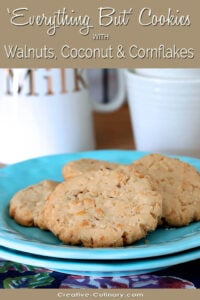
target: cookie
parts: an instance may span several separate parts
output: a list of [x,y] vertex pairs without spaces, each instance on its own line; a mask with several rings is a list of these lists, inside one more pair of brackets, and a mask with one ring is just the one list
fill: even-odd
[[116,247],[130,244],[137,240],[146,236],[147,232],[155,229],[162,211],[162,199],[158,192],[153,191],[152,186],[148,178],[134,171],[133,168],[123,167],[123,169],[110,170],[105,168],[100,170],[86,173],[69,179],[58,185],[54,191],[46,201],[44,209],[44,217],[47,227],[61,240],[65,243],[75,245],[80,244],[89,247]]
[[74,177],[85,173],[91,171],[96,171],[102,169],[102,168],[113,169],[117,168],[119,165],[116,163],[112,163],[105,161],[98,160],[92,159],[79,159],[81,160],[76,160],[68,163],[64,165],[63,170],[62,168],[62,173],[64,180],[66,180],[72,177]]
[[200,220],[200,175],[194,167],[180,160],[156,154],[150,154],[134,162],[133,165],[136,170],[144,175],[148,175],[152,178],[155,189],[160,192],[163,198],[163,205],[162,222],[172,226],[182,226],[187,225],[191,222]]
[[43,229],[46,229],[43,218],[43,212],[42,212],[44,204],[47,198],[52,192],[55,188],[57,186],[58,182],[47,180],[42,181],[37,184],[29,186],[28,187],[17,192],[12,198],[10,202],[9,211],[10,216],[19,224],[25,226],[37,226]]

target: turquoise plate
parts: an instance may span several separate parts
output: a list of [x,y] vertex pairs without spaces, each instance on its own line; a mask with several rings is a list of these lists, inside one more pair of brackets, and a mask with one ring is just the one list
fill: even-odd
[[118,261],[110,260],[112,261],[104,260],[81,260],[59,259],[40,256],[36,255],[26,254],[22,252],[16,251],[11,250],[6,248],[0,247],[0,255],[3,259],[20,263],[33,266],[40,267],[53,270],[64,273],[71,274],[87,276],[123,276],[143,274],[160,270],[175,265],[195,260],[200,258],[200,248],[190,250],[172,255],[146,259],[130,260],[116,260]]
[[[8,210],[9,202],[14,193],[21,189],[45,179],[62,180],[62,176],[61,171],[64,164],[70,161],[82,158],[92,158],[105,160],[127,164],[147,154],[135,151],[105,150],[101,151],[95,151],[72,154],[67,154],[43,157],[8,166],[0,170],[0,199],[1,203],[0,218],[0,244],[5,247],[28,253],[50,257],[71,259],[104,260],[109,260],[134,259],[151,257],[172,254],[200,246],[200,222],[193,223],[186,227],[166,229],[158,229],[148,235],[146,238],[126,247],[116,248],[98,248],[94,249],[77,246],[63,245],[54,235],[49,232],[41,230],[37,228],[29,228],[18,225],[9,217]],[[195,158],[179,157],[180,159],[189,163],[195,167],[200,171],[200,160]]]

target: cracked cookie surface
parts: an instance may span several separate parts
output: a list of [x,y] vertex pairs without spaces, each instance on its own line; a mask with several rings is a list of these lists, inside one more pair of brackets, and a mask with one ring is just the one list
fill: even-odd
[[73,177],[92,171],[97,171],[103,169],[115,169],[119,167],[120,165],[116,163],[111,163],[106,161],[93,159],[88,159],[84,158],[78,160],[72,161],[64,165],[62,169],[62,174],[64,179],[66,180]]
[[163,207],[162,220],[164,224],[166,223],[171,226],[182,226],[187,225],[191,222],[200,220],[200,175],[196,169],[190,165],[178,159],[168,157],[158,154],[150,154],[134,162],[133,165],[136,170],[144,175],[149,175],[152,179],[154,187],[158,192],[160,192],[163,198]]
[[89,172],[79,176],[70,179],[58,185],[45,204],[44,213],[45,222],[48,228],[65,243],[74,245],[81,244],[87,247],[112,247],[127,245],[146,236],[147,232],[155,229],[162,211],[162,200],[160,194],[153,190],[151,183],[148,179],[137,172],[131,167],[124,167],[121,169],[111,170],[105,168],[97,171]]
[[18,223],[21,225],[29,227],[32,226],[37,226],[43,229],[46,229],[46,226],[43,221],[43,207],[45,202],[47,198],[55,188],[59,182],[49,180],[45,180],[30,186],[17,192],[12,198],[10,202],[9,211],[10,216]]

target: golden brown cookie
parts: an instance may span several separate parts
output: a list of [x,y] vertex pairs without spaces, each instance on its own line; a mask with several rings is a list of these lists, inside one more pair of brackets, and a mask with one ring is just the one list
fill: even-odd
[[123,167],[123,169],[114,169],[116,170],[104,169],[86,173],[82,175],[71,178],[64,182],[58,185],[54,191],[47,200],[45,204],[44,213],[45,222],[48,228],[65,243],[74,245],[81,244],[87,247],[113,247],[126,245],[144,237],[148,231],[154,230],[157,225],[158,219],[161,215],[162,209],[162,199],[158,192],[153,191],[152,186],[148,179],[129,167]]
[[116,163],[110,163],[110,162],[92,159],[82,159],[78,160],[72,161],[64,165],[62,172],[63,178],[66,180],[72,177],[74,177],[85,173],[91,171],[96,171],[102,169],[102,168],[113,169],[117,168],[120,165]]
[[28,187],[17,192],[12,198],[10,202],[9,211],[10,216],[18,223],[24,226],[37,226],[43,229],[46,229],[44,222],[42,209],[47,198],[52,192],[55,188],[57,186],[58,182],[47,180],[45,180],[37,184]]
[[191,222],[200,220],[200,175],[195,168],[188,164],[177,159],[171,158],[157,154],[150,154],[134,162],[133,165],[136,170],[144,175],[148,175],[152,178],[155,189],[160,192],[163,198],[163,209],[162,218],[163,222],[173,226],[180,226],[187,225]]

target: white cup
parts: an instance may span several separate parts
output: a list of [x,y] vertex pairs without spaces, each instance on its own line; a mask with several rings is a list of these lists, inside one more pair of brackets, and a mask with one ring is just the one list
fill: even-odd
[[136,72],[138,74],[146,76],[162,78],[174,78],[178,79],[187,78],[194,78],[199,77],[200,79],[200,69],[196,68],[186,68],[188,69],[182,68],[139,68],[132,71]]
[[125,70],[128,100],[134,135],[136,148],[141,151],[158,152],[162,153],[189,156],[200,157],[200,78],[192,79],[167,79],[143,76],[128,70]]
[[93,110],[105,112],[115,110],[123,103],[125,94],[124,78],[122,73],[118,69],[118,83],[119,87],[118,92],[114,100],[107,104],[98,103],[91,100],[87,78],[87,69],[0,69],[0,162],[7,164],[13,163],[32,158],[46,155],[76,152],[94,149],[95,143],[92,114]]

